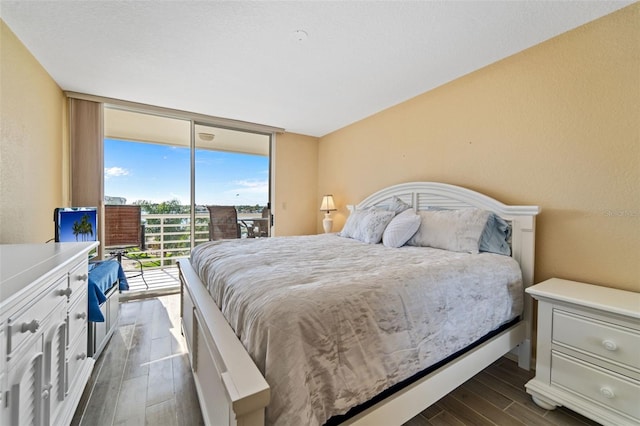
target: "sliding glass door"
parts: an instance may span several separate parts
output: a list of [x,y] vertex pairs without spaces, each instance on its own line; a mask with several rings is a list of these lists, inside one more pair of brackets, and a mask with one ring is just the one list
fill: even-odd
[[[270,135],[234,130],[195,122],[194,132],[195,148],[195,202],[197,215],[206,219],[211,224],[206,235],[198,231],[195,240],[195,244],[214,239],[234,237],[234,230],[218,228],[215,223],[223,223],[223,218],[215,215],[234,214],[231,207],[235,208],[236,222],[235,237],[243,238],[266,237],[270,235],[269,185],[270,155]],[[212,208],[213,205],[227,208]]]
[[[105,108],[104,171],[104,199],[105,253],[126,250],[125,270],[173,267],[177,258],[189,255],[191,247],[190,240],[191,207],[190,198],[190,121],[110,108]],[[140,216],[135,226],[131,225],[132,215]],[[140,238],[134,238],[137,231]]]
[[[105,241],[131,241],[124,247],[105,247],[105,254],[118,249],[125,249],[130,260],[127,269],[160,269],[173,267],[177,258],[188,256],[195,245],[214,239],[210,206],[228,206],[233,207],[238,238],[266,237],[270,234],[269,193],[270,147],[271,135],[217,127],[207,123],[105,106],[104,113],[104,167]],[[124,210],[138,211],[140,240],[123,239],[123,228],[118,223]],[[136,232],[136,227],[127,227]]]

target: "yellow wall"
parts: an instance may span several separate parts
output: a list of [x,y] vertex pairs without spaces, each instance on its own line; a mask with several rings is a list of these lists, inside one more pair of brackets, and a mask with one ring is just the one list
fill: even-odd
[[[346,215],[346,204],[357,202],[374,191],[391,184],[417,180],[432,180],[461,185],[486,193],[508,204],[537,204],[544,210],[538,219],[536,281],[555,276],[640,291],[640,81],[640,4],[634,5],[492,65],[319,139],[295,134],[277,135],[274,157],[274,192],[275,236],[321,232],[320,195],[333,192],[339,210],[334,213],[334,230],[340,230]],[[0,243],[43,242],[53,236],[52,210],[68,201],[68,172],[65,97],[58,86],[2,21],[1,26],[1,58]]]
[[392,184],[411,181],[438,181],[464,186],[492,196],[508,204],[528,204],[542,206],[542,213],[538,216],[535,279],[540,281],[554,276],[631,290],[640,290],[640,5],[635,4],[459,79],[321,138],[319,148],[318,197],[326,191],[332,191],[340,209],[334,216],[334,228],[341,229],[346,213],[345,205],[356,203],[372,192]]
[[4,23],[0,19],[0,121],[2,123],[0,141],[0,243],[42,243],[54,237],[53,209],[63,204],[63,154],[66,150],[63,123],[66,107],[64,94],[44,69]]
[[[0,160],[0,244],[45,242],[53,237],[53,211],[55,207],[69,205],[69,176],[68,109],[64,93],[4,22],[0,20],[1,30],[1,120],[2,126]],[[289,133],[277,136],[273,154],[274,168],[274,214],[276,222],[273,235],[313,234],[316,230],[316,213],[320,205],[315,193],[317,186],[318,138]]]
[[320,199],[316,195],[315,190],[318,186],[317,176],[318,154],[318,138],[291,133],[276,135],[275,151],[273,157],[275,167],[273,179],[274,206],[272,206],[274,215],[274,235],[278,236],[315,234],[318,220],[316,213],[320,206]]

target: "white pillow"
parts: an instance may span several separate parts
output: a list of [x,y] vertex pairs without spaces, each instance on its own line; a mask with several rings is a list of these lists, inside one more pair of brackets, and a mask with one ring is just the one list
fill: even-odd
[[388,224],[395,215],[395,212],[373,208],[363,210],[357,210],[352,213],[347,220],[343,229],[340,233],[340,236],[352,238],[370,244],[376,244],[380,242],[384,231]]
[[397,215],[412,207],[410,205],[406,203],[398,197],[394,195],[390,204],[387,208],[387,210],[392,211]]
[[479,253],[480,238],[487,222],[490,213],[484,210],[476,209],[462,209],[460,210],[434,210],[420,211],[421,223],[416,233],[407,243],[407,245],[433,247],[458,252]]
[[384,246],[397,248],[403,246],[417,231],[421,222],[421,217],[416,214],[414,210],[410,208],[396,215],[387,226],[383,234],[382,240]]
[[367,213],[368,209],[360,209],[360,210],[356,208],[355,210],[351,212],[347,219],[343,228],[337,235],[348,238],[353,238],[354,236],[359,222],[361,222]]

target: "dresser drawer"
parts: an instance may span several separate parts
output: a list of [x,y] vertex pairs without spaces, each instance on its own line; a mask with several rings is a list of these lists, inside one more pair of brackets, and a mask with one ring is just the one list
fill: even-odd
[[558,309],[553,310],[553,323],[552,338],[554,343],[559,343],[620,364],[640,371],[640,357],[638,353],[640,346],[640,333],[636,330],[565,311]]
[[65,274],[56,281],[43,292],[41,296],[35,298],[36,302],[26,306],[8,318],[7,354],[10,356],[26,340],[34,334],[40,332],[44,325],[43,321],[54,309],[58,309],[58,304],[66,302],[67,275]]
[[88,357],[87,348],[87,326],[86,326],[80,330],[77,339],[71,342],[71,347],[68,353],[68,358],[66,382],[66,391],[67,393],[76,386],[75,382],[77,381],[79,372],[82,366],[86,361]]
[[69,276],[70,300],[73,302],[82,290],[86,290],[88,287],[88,265],[86,261],[84,261],[70,270]]
[[87,326],[88,320],[88,312],[87,291],[85,290],[78,294],[74,304],[69,308],[68,321],[69,327],[67,344],[74,342],[82,328]]
[[553,351],[552,356],[551,384],[556,386],[560,386],[578,394],[583,397],[632,417],[636,420],[640,420],[640,382],[625,377],[609,371]]

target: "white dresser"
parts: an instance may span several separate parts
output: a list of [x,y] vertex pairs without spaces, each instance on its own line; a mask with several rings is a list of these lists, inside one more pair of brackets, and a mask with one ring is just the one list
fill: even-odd
[[93,368],[94,360],[87,356],[87,304],[88,254],[99,243],[67,243],[0,245],[0,425],[66,425],[70,423],[85,386]]
[[526,289],[538,302],[538,326],[535,377],[526,384],[526,388],[537,404],[546,409],[564,406],[605,425],[640,425],[640,293],[625,291],[559,279],[551,279]]

